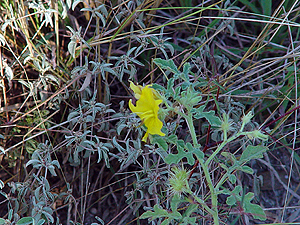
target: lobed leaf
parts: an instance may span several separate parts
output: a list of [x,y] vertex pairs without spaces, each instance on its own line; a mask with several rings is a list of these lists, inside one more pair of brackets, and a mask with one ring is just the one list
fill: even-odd
[[203,105],[198,108],[192,110],[192,111],[194,114],[194,118],[198,119],[203,118],[207,119],[208,122],[213,126],[220,126],[222,123],[219,117],[215,116],[215,112],[211,110],[212,111],[206,112],[204,112],[205,105]]
[[254,219],[258,219],[263,221],[266,220],[266,215],[264,211],[259,205],[253,204],[250,202],[253,198],[254,197],[254,193],[250,192],[244,196],[243,207],[246,213],[251,213]]

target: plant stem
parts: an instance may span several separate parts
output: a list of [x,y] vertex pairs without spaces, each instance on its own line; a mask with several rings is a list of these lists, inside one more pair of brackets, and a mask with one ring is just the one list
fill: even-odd
[[[219,221],[217,203],[217,194],[214,188],[210,175],[208,168],[208,165],[205,165],[202,159],[198,159],[203,169],[205,177],[211,193],[212,204],[212,208],[211,209],[208,207],[204,207],[213,217],[215,225],[219,225]],[[197,147],[198,145],[197,137],[196,134],[191,113],[189,111],[188,115],[184,115],[184,119],[185,118],[190,131],[190,132],[193,142],[194,147]],[[193,195],[198,202],[200,203],[197,196]]]
[[214,221],[214,224],[217,225],[219,224],[218,210],[217,205],[217,196],[218,196],[216,191],[213,185],[208,168],[203,161],[204,160],[198,159],[200,163],[204,173],[207,183],[207,184],[209,188],[211,193],[212,207],[212,212],[210,212],[213,217]]
[[195,148],[198,147],[198,143],[196,134],[193,122],[192,115],[189,111],[188,115],[184,115],[184,119],[185,118],[190,131],[191,136],[193,141],[193,144]]
[[223,149],[225,145],[232,141],[240,136],[245,135],[249,132],[239,132],[229,138],[223,141],[218,147],[206,161],[204,165],[205,165],[207,168],[209,164],[219,152]]
[[170,106],[169,105],[165,99],[164,102],[168,110],[172,111],[181,116],[185,119],[189,128],[190,133],[192,138],[194,147],[198,147],[199,145],[198,143],[196,134],[194,126],[193,121],[192,113],[190,112],[189,111],[187,115],[181,112],[174,110],[174,108]]

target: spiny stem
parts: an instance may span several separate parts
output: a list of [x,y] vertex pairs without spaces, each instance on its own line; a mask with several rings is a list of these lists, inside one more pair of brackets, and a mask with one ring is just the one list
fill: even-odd
[[[214,224],[217,225],[219,224],[218,210],[217,205],[217,194],[214,188],[210,175],[208,167],[208,165],[205,165],[201,159],[198,159],[204,172],[205,177],[211,193],[212,205],[212,209],[209,209],[208,212],[212,215],[214,220]],[[189,111],[188,115],[184,115],[184,119],[185,118],[188,125],[193,142],[194,147],[197,147],[198,145],[197,137],[196,134],[191,113]],[[195,197],[199,198],[196,196],[195,196]]]
[[217,201],[218,194],[217,194],[211,179],[209,171],[208,166],[206,166],[204,162],[200,159],[199,158],[199,163],[200,163],[204,173],[207,183],[208,186],[210,190],[212,203],[212,210],[211,215],[213,216],[214,220],[214,224],[219,224],[218,210],[217,205],[218,202]]
[[246,132],[238,132],[238,133],[223,141],[218,147],[206,161],[204,165],[205,165],[207,168],[209,164],[219,152],[223,149],[225,145],[242,135],[246,135],[248,133]]
[[193,142],[194,147],[197,147],[198,145],[197,137],[196,134],[194,126],[192,116],[190,112],[189,114],[184,116],[184,118],[185,118],[190,131],[190,132]]

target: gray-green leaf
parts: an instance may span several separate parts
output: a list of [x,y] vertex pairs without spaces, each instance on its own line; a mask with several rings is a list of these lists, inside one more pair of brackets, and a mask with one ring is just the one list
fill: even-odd
[[262,153],[266,152],[268,149],[267,147],[263,146],[253,146],[249,145],[243,152],[241,157],[239,161],[239,163],[240,165],[249,161],[252,159],[256,159],[264,157]]
[[180,72],[177,68],[175,64],[172,59],[167,60],[159,59],[161,58],[156,58],[155,60],[154,58],[154,63],[161,68],[170,71],[175,74],[179,74]]

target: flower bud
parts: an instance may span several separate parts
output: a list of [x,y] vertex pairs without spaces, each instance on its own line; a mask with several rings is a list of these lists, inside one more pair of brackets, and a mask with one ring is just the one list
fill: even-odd
[[250,122],[254,115],[253,115],[252,111],[251,111],[246,114],[248,115],[244,115],[242,119],[243,126],[244,125],[245,125]]
[[259,139],[263,141],[267,141],[268,139],[268,135],[266,135],[260,132],[262,131],[259,130],[255,130],[251,132],[246,133],[248,134],[247,135],[249,139]]
[[188,181],[190,172],[185,170],[186,169],[182,168],[174,167],[173,169],[172,167],[172,172],[170,172],[169,185],[170,185],[169,189],[174,195],[176,194],[180,196],[183,193],[189,192],[190,188],[189,187]]

